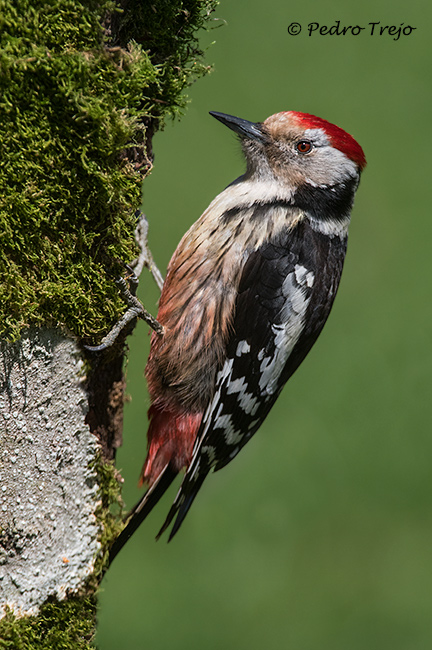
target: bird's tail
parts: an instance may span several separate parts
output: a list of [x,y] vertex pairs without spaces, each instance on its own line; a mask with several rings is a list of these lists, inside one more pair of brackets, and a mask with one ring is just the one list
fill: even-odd
[[152,484],[144,495],[131,511],[128,516],[128,519],[125,527],[113,543],[109,553],[109,566],[119,552],[158,502],[175,478],[178,472],[171,467],[168,462],[160,473],[156,480]]
[[169,543],[178,531],[188,512],[195,498],[210,470],[210,466],[201,462],[201,460],[196,454],[193,460],[185,475],[179,490],[165,521],[156,538],[157,540],[167,529],[176,515],[176,518],[168,539]]

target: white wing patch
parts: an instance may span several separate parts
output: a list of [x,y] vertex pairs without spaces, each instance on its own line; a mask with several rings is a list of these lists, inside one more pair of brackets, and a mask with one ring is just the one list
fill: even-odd
[[214,429],[223,429],[223,435],[225,439],[225,443],[230,446],[234,446],[243,439],[243,432],[235,428],[232,422],[231,414],[219,415],[223,408],[223,404],[220,404],[217,415],[214,422]]
[[276,391],[279,377],[285,365],[287,360],[298,340],[303,329],[304,319],[310,298],[306,297],[305,290],[312,287],[314,282],[314,275],[312,271],[308,271],[304,266],[296,265],[294,271],[287,276],[281,289],[286,300],[282,310],[282,324],[273,326],[275,352],[273,356],[263,356],[260,351],[262,359],[260,369],[261,374],[259,384],[261,392],[270,396]]
[[306,285],[307,287],[312,288],[314,280],[314,275],[312,271],[308,271],[305,267],[297,264],[294,269],[295,277],[298,284],[302,286]]
[[[204,422],[208,419],[209,415],[214,411],[220,399],[220,387],[223,380],[227,387],[227,394],[236,394],[239,405],[246,414],[254,415],[258,409],[260,401],[249,392],[245,377],[233,380],[231,379],[233,368],[233,359],[227,359],[222,369],[218,374],[217,379],[217,384],[219,388],[216,392],[211,403],[204,416]],[[220,422],[214,425],[222,426]],[[247,345],[249,345],[245,342],[241,342]],[[218,413],[218,419],[220,419]]]
[[[260,399],[249,392],[245,377],[232,380],[234,359],[226,359],[223,367],[217,376],[217,384],[218,388],[204,415],[203,420],[205,426],[201,436],[196,440],[191,465],[197,458],[200,448],[200,441],[204,439],[210,427],[221,430],[226,445],[231,447],[235,446],[237,451],[233,454],[233,458],[239,449],[238,445],[248,433],[234,426],[231,414],[222,414],[224,404],[220,402],[222,388],[225,384],[227,394],[236,396],[238,405],[246,415],[254,416],[260,405]],[[215,457],[215,451],[210,445],[203,445],[201,452],[207,455],[209,464],[213,464]],[[242,341],[237,345],[236,356],[250,352],[250,346],[246,341]],[[249,426],[249,430],[256,424],[258,420],[253,420]]]
[[[206,439],[207,433],[215,432],[219,441],[218,445],[225,445],[230,459],[234,457],[245,443],[261,420],[255,418],[261,405],[271,397],[278,389],[280,376],[287,361],[303,330],[306,313],[310,299],[309,295],[315,279],[314,273],[298,263],[285,279],[282,285],[283,304],[278,314],[278,323],[271,326],[273,338],[271,347],[258,350],[257,359],[260,364],[259,377],[251,377],[241,376],[234,379],[235,369],[239,370],[236,359],[251,353],[251,344],[245,340],[240,340],[237,344],[233,358],[226,359],[222,368],[216,375],[216,391],[203,416],[203,429],[196,441],[190,466],[191,478],[195,475],[200,464],[200,454],[206,457],[206,463],[210,468],[218,465],[218,450]],[[243,414],[241,422],[237,422],[238,412],[233,417],[233,410],[240,410]],[[220,401],[223,393],[226,399]]]
[[248,386],[246,385],[245,378],[242,378],[230,381],[227,390],[227,394],[237,394],[238,403],[244,412],[249,415],[254,415],[257,411],[259,406],[259,402],[257,398],[247,391]]
[[240,357],[242,354],[246,354],[250,352],[250,346],[248,342],[246,341],[240,341],[238,344],[236,351],[236,356]]

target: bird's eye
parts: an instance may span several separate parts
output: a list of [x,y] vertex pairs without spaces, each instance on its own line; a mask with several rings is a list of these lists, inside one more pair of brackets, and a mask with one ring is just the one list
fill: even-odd
[[312,150],[312,146],[311,142],[304,140],[303,141],[299,141],[295,146],[296,150],[300,153],[304,154],[308,153]]

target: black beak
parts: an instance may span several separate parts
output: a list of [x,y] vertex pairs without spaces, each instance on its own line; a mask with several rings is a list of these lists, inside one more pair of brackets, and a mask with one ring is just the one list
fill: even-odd
[[211,115],[242,137],[262,141],[266,140],[266,136],[261,124],[248,121],[237,117],[217,112],[210,111],[210,115]]

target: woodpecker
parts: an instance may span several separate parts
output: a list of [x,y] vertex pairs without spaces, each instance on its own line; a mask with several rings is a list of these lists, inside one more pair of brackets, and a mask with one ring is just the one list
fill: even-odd
[[168,540],[176,534],[207,475],[227,465],[260,427],[289,378],[306,357],[328,318],[339,284],[347,246],[347,234],[354,197],[366,161],[362,148],[347,132],[323,119],[304,113],[292,111],[276,113],[260,124],[217,112],[209,113],[239,136],[246,161],[246,172],[221,192],[182,238],[170,262],[161,295],[157,319],[163,327],[163,335],[153,332],[146,374],[151,401],[149,412],[148,453],[139,482],[149,485],[146,494],[132,512],[131,517],[114,550],[114,555],[147,515],[179,472],[186,469],[182,483],[158,537],[174,522]]

